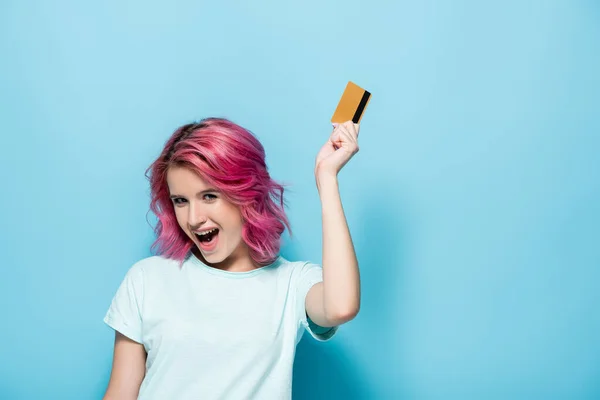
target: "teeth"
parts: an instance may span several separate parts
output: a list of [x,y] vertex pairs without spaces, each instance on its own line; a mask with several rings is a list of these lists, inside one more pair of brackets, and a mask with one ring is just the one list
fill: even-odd
[[196,234],[201,236],[206,235],[213,232],[217,230],[216,228],[214,229],[212,229],[208,231],[202,232],[195,232]]

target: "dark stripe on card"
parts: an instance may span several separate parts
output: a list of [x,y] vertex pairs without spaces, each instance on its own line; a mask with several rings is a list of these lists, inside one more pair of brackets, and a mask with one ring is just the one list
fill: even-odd
[[369,92],[365,90],[352,120],[355,125],[359,121],[362,114],[365,108],[370,96],[370,92]]

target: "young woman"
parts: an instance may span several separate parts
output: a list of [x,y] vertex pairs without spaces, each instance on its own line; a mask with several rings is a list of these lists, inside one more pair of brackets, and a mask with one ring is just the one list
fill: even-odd
[[264,148],[251,132],[226,119],[208,118],[197,123],[185,125],[176,130],[148,171],[151,188],[151,209],[157,216],[155,249],[158,254],[135,263],[128,271],[113,299],[104,320],[116,332],[111,376],[104,399],[291,399],[292,370],[296,346],[306,329],[315,340],[326,341],[334,336],[339,326],[356,317],[360,304],[360,282],[358,264],[339,195],[337,174],[358,150],[357,140],[359,127],[351,122],[337,125],[317,156],[314,172],[322,206],[323,261],[321,266],[310,262],[288,261],[279,255],[281,235],[289,224],[284,210],[283,187],[271,179],[267,170]]

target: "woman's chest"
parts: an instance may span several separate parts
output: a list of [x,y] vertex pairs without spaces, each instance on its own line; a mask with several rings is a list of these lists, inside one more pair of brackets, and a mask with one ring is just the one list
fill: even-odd
[[288,302],[288,288],[278,284],[274,281],[260,281],[244,282],[240,281],[180,280],[175,279],[162,281],[145,294],[143,314],[143,338],[146,348],[149,353],[160,348],[184,352],[190,349],[202,349],[208,354],[230,351],[231,349],[251,346],[260,348],[271,345],[283,334],[285,324],[293,324],[293,307]]

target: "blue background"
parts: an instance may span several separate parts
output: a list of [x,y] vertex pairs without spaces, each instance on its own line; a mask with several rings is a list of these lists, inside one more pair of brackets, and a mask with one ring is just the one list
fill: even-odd
[[397,399],[600,399],[600,156],[600,3],[592,0],[479,2],[475,1],[350,1],[160,2],[3,1],[0,6],[0,102],[1,262],[0,399],[100,399],[111,371],[113,332],[101,321],[127,268],[148,253],[153,236],[147,220],[148,188],[143,172],[178,125],[208,116],[225,116],[254,131],[264,144],[272,177],[291,185],[287,195],[294,236],[286,239],[283,256],[321,262],[320,205],[313,174],[314,157],[330,133],[330,118],[349,79],[374,93],[361,126],[360,151],[339,175],[343,201],[360,261],[363,295],[361,314],[342,328],[334,341],[322,345],[305,337],[299,346],[294,375],[294,398]]

